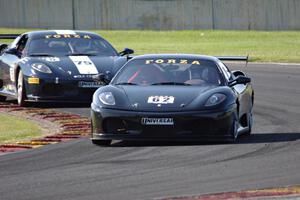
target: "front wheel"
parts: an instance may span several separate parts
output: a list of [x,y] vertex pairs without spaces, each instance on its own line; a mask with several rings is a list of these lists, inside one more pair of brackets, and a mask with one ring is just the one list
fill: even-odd
[[252,112],[250,113],[248,113],[248,131],[244,134],[247,135],[251,135],[253,122],[253,116]]
[[24,82],[24,77],[22,71],[19,71],[17,85],[17,99],[18,105],[24,107],[26,106],[26,101],[25,103],[26,98],[26,94]]
[[251,135],[253,123],[253,100],[250,104],[250,109],[248,114],[247,115],[247,119],[248,131],[244,134],[247,135]]
[[232,122],[230,133],[231,137],[231,142],[235,142],[237,140],[238,134],[238,130],[239,124],[236,116],[234,115]]

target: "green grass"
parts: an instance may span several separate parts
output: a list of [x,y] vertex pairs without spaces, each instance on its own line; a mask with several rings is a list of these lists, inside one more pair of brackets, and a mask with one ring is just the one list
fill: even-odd
[[42,130],[37,125],[30,121],[13,116],[0,113],[0,144],[11,143],[23,140],[30,139],[38,137],[42,135]]
[[[126,31],[105,31],[93,30],[101,35],[109,41],[120,51],[125,47],[134,49],[136,55],[151,53],[188,53],[214,55],[250,55],[251,61],[274,62],[300,62],[300,31],[282,31],[278,32],[272,31],[235,31],[213,30],[198,30],[176,31],[138,31],[134,30]],[[19,33],[30,30],[26,29],[5,29],[0,29],[0,33]]]

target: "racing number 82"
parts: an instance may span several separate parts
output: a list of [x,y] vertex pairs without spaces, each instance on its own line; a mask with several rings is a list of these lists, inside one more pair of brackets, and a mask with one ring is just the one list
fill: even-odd
[[148,99],[148,103],[160,104],[164,104],[173,103],[174,101],[174,97],[172,96],[150,96]]

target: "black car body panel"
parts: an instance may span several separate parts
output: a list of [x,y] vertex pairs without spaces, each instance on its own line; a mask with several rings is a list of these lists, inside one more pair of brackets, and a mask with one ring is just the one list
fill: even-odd
[[[135,57],[121,68],[109,85],[100,88],[95,92],[91,106],[92,132],[92,141],[97,144],[102,141],[119,140],[206,140],[235,140],[239,134],[251,132],[252,122],[252,110],[254,97],[254,93],[250,81],[243,72],[239,71],[234,74],[220,60],[215,57],[194,55],[176,54],[158,54],[156,55],[147,55]],[[134,81],[141,72],[138,68],[134,69],[135,65],[141,67],[143,63],[152,63],[148,60],[154,60],[154,66],[165,72],[171,68],[172,75],[176,75],[182,73],[195,67],[192,63],[196,64],[202,71],[202,76],[207,74],[206,68],[213,68],[218,78],[216,83],[194,80],[187,80],[184,82],[178,82],[182,77],[173,78],[159,84],[151,82],[154,78],[148,80],[152,83],[144,85],[139,82]],[[209,105],[208,102],[214,95],[223,99],[218,103]],[[244,82],[235,74],[243,75],[247,81]],[[130,76],[126,74],[129,67],[131,67],[133,71]],[[181,60],[186,60],[192,65],[186,64],[180,65]],[[114,99],[109,106],[104,97],[108,100]],[[176,80],[177,82],[170,82],[170,80]],[[124,76],[127,81],[123,82]],[[102,98],[102,94],[107,95]],[[196,61],[200,61],[198,65]]]
[[[3,50],[0,56],[0,95],[17,98],[17,84],[19,71],[22,71],[24,78],[24,86],[26,93],[26,101],[57,101],[80,102],[90,102],[93,94],[97,88],[104,84],[93,79],[93,75],[102,73],[112,77],[124,63],[128,61],[128,56],[121,56],[108,42],[98,35],[90,32],[82,31],[36,31],[25,33],[17,37],[13,43],[7,48]],[[33,68],[33,65],[45,66],[50,69],[51,73],[47,73],[39,71]],[[86,47],[81,45],[87,41],[89,46],[96,46],[94,51],[91,50],[84,52]],[[100,53],[99,44],[103,50],[103,54]]]
[[[227,134],[230,132],[231,126],[235,113],[235,109],[233,105],[227,110],[213,111],[215,112],[207,111],[166,112],[161,112],[157,113],[153,112],[138,112],[115,110],[105,110],[103,109],[99,112],[92,111],[91,117],[98,120],[93,121],[93,135],[92,139],[125,140],[231,140],[233,135]],[[175,125],[163,125],[159,126],[155,125],[146,125],[142,124],[142,121],[148,119],[163,119],[172,118]]]

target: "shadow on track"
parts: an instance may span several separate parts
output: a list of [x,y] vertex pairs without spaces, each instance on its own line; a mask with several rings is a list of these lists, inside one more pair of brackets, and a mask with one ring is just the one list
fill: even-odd
[[240,136],[240,137],[236,143],[239,144],[245,144],[262,143],[271,143],[284,142],[288,142],[293,141],[300,140],[300,133],[254,133],[249,136]]
[[218,142],[196,141],[171,141],[173,142],[167,141],[117,141],[113,143],[112,143],[111,147],[142,147],[149,146],[147,147],[156,146],[187,146],[208,145],[224,145],[245,144],[266,143],[271,143],[288,142],[293,141],[300,140],[300,133],[254,133],[249,136],[243,136],[245,135],[240,136],[238,140],[235,142],[222,142],[216,141]]

